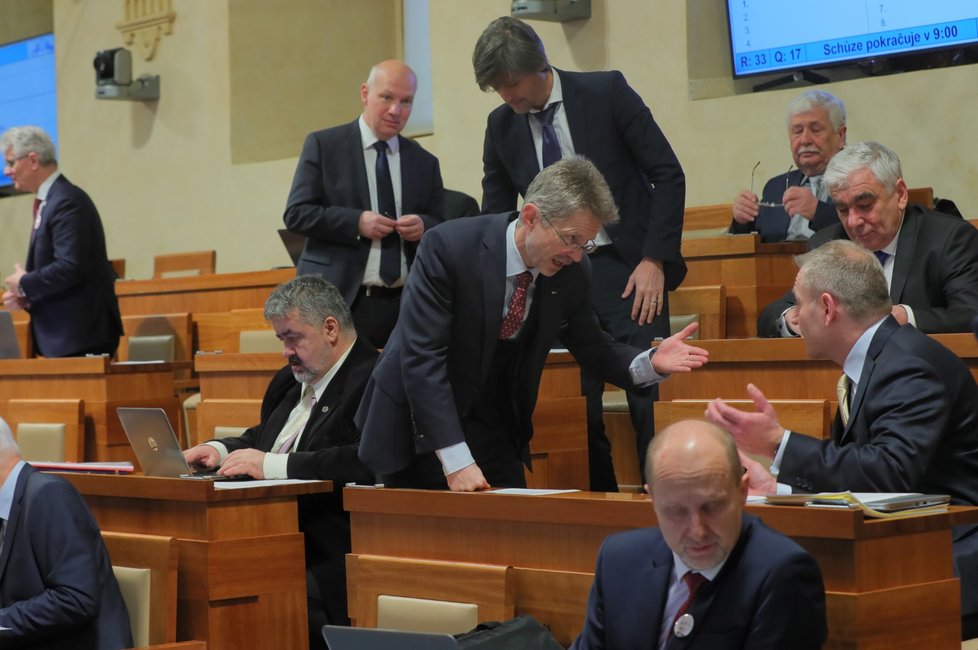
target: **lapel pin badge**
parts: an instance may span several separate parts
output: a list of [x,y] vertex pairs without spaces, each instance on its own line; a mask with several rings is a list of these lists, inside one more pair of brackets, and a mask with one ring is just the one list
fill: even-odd
[[673,631],[675,636],[679,638],[683,638],[689,635],[693,631],[695,623],[694,618],[689,613],[685,613],[675,621]]

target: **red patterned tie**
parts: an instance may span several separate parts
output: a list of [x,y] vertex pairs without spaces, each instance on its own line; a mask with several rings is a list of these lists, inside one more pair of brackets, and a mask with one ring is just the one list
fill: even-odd
[[510,300],[508,311],[505,317],[502,321],[499,334],[499,339],[504,340],[511,339],[519,330],[523,322],[526,305],[526,297],[528,288],[532,280],[532,273],[529,271],[525,271],[517,275],[517,283]]
[[687,598],[678,609],[673,621],[673,628],[681,616],[686,613],[694,600],[696,593],[700,587],[708,581],[702,574],[693,572],[687,572],[682,578],[688,588],[689,594]]

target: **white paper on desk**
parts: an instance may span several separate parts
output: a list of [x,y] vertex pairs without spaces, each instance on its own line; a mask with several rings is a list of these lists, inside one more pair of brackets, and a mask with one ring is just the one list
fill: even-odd
[[277,479],[273,480],[250,480],[228,481],[213,481],[215,489],[242,489],[283,485],[290,485],[297,484],[322,482],[317,480],[283,479]]
[[751,504],[761,504],[765,503],[766,495],[748,495],[746,503]]
[[530,496],[541,496],[568,493],[577,492],[581,491],[577,489],[539,489],[517,488],[505,488],[503,489],[490,490],[489,492],[493,494],[504,494]]

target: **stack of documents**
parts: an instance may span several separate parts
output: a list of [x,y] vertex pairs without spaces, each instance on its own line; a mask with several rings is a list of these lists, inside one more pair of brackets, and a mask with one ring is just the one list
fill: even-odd
[[847,491],[830,493],[828,492],[809,494],[773,495],[765,496],[765,503],[776,505],[800,505],[812,507],[837,507],[862,510],[868,517],[885,518],[902,517],[946,511],[949,503],[949,495],[942,495],[911,493],[855,493]]

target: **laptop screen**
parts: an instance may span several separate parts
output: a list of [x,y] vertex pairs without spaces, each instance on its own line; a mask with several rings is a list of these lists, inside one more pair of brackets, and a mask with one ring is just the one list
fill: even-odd
[[458,650],[458,644],[453,636],[446,634],[435,634],[364,628],[357,628],[325,625],[321,631],[330,650]]

